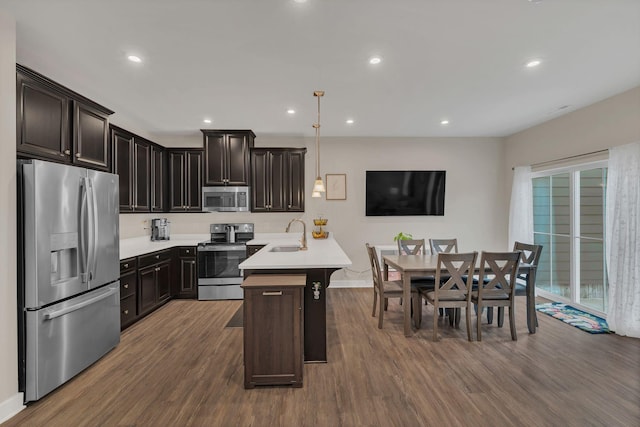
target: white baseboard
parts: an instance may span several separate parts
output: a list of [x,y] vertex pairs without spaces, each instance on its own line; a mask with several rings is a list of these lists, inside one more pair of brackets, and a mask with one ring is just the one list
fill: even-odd
[[23,403],[24,400],[23,393],[17,393],[17,394],[2,402],[0,402],[0,424],[8,420],[14,416],[26,407]]
[[331,280],[330,285],[331,288],[368,288],[372,287],[371,281],[363,280]]

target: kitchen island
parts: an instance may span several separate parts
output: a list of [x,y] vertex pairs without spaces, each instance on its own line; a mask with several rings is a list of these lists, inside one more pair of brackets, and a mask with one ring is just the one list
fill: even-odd
[[301,233],[263,233],[257,234],[255,239],[247,242],[248,246],[264,245],[264,247],[240,264],[245,277],[254,274],[306,274],[306,284],[304,292],[304,359],[305,363],[322,362],[327,362],[326,345],[326,290],[330,284],[330,276],[334,271],[352,265],[351,261],[332,236],[326,239],[313,239],[310,233],[307,234],[307,250],[299,250]]

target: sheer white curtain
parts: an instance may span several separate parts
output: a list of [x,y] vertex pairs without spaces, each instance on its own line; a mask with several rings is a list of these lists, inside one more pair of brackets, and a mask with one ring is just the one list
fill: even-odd
[[640,337],[640,240],[638,239],[640,231],[640,141],[632,144],[611,148],[608,166],[606,221],[606,253],[609,287],[609,295],[607,321],[610,329],[620,335]]
[[521,166],[514,168],[514,172],[510,204],[509,225],[509,244],[508,249],[513,248],[514,242],[517,241],[533,244],[533,198],[532,191],[531,170],[531,166]]

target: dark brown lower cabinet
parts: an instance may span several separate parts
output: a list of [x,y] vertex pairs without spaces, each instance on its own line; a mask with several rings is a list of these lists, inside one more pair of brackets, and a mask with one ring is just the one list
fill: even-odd
[[174,280],[175,287],[173,293],[176,298],[197,298],[197,278],[196,247],[179,247],[177,250],[176,264],[175,271],[177,276]]
[[122,330],[129,326],[137,320],[137,262],[136,258],[130,258],[120,261],[120,269],[121,273],[120,278],[120,292],[121,330]]
[[146,314],[161,304],[169,300],[171,296],[170,289],[170,265],[171,263],[168,259],[157,264],[148,267],[142,268],[138,271],[138,288],[139,292],[138,299],[138,314],[142,315]]
[[291,385],[295,387],[302,387],[303,375],[303,358],[304,338],[303,315],[304,305],[303,292],[306,282],[306,275],[302,274],[291,275],[255,274],[244,279],[242,286],[244,293],[243,309],[244,313],[244,387],[248,389],[261,385]]

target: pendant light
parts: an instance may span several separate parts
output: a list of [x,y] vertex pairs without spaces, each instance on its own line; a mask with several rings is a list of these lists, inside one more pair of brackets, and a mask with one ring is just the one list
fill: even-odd
[[317,122],[313,126],[316,132],[316,178],[312,192],[312,197],[317,198],[321,197],[325,191],[325,187],[319,172],[320,168],[320,148],[319,143],[320,121],[320,97],[324,96],[324,91],[314,91],[314,95],[318,100],[318,117]]

